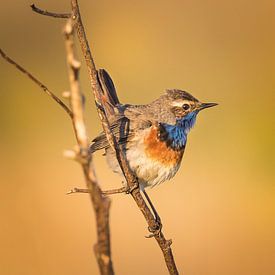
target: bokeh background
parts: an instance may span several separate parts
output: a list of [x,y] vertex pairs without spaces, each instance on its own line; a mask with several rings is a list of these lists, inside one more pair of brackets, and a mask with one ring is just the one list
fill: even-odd
[[[199,115],[196,127],[190,134],[187,148],[181,169],[175,178],[169,182],[148,191],[162,218],[165,236],[173,239],[173,250],[180,272],[189,275],[265,275],[275,274],[274,170],[275,58],[275,2],[271,0],[255,1],[242,0],[222,1],[215,0],[203,1],[185,0],[155,1],[87,1],[81,0],[80,5],[82,14],[97,66],[107,69],[113,77],[122,102],[141,104],[150,102],[161,94],[167,88],[185,89],[203,101],[218,102],[220,106],[205,111]],[[62,150],[74,147],[75,141],[70,122],[64,111],[28,79],[1,59],[0,66],[1,83],[0,102],[0,178],[1,182],[0,201],[0,274],[49,274],[54,275],[99,274],[92,247],[96,239],[94,217],[88,196],[84,194],[67,196],[66,192],[74,187],[84,187],[83,175],[78,164],[63,158]],[[64,21],[45,17],[32,13],[29,7],[30,1],[15,0],[2,3],[0,11],[1,46],[7,53],[33,73],[52,90],[59,94],[69,87],[67,77],[63,39],[61,32]],[[146,223],[130,196],[119,195],[112,197],[111,220],[113,263],[117,274],[167,274],[162,255],[155,241],[143,238],[147,234]],[[87,97],[86,118],[90,139],[101,130],[91,95],[85,65],[81,72],[82,88]],[[121,179],[109,171],[101,154],[97,152],[95,159],[98,177],[104,188],[120,186]],[[36,4],[42,8],[59,12],[70,11],[69,1],[37,1]]]

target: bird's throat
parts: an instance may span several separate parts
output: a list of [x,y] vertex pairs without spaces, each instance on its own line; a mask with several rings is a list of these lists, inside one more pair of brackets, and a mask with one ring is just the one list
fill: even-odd
[[197,113],[193,112],[182,118],[177,120],[175,125],[165,124],[161,124],[160,127],[160,132],[159,136],[161,140],[166,142],[167,145],[175,150],[180,150],[184,148],[187,141],[187,136],[190,130],[194,125],[196,120],[196,117]]

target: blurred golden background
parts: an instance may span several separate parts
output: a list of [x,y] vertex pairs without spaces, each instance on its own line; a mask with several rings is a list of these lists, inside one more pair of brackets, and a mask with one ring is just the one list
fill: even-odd
[[[167,88],[185,89],[203,101],[218,102],[218,107],[204,111],[199,115],[195,129],[191,133],[181,169],[173,180],[148,191],[162,218],[165,235],[173,240],[173,250],[179,270],[186,275],[250,275],[275,274],[274,170],[275,58],[275,2],[270,0],[256,1],[241,0],[225,1],[124,1],[88,1],[80,0],[80,7],[97,66],[107,69],[113,78],[122,102],[138,104],[148,103],[160,95]],[[64,111],[27,78],[1,59],[0,65],[1,79],[0,108],[1,189],[0,196],[0,274],[49,274],[54,275],[99,274],[92,248],[96,238],[93,212],[87,194],[67,196],[66,192],[74,187],[85,187],[80,165],[62,158],[62,150],[74,147],[75,141],[70,122]],[[9,55],[29,70],[58,95],[68,87],[63,38],[61,32],[64,20],[43,17],[33,13],[29,7],[30,1],[14,0],[3,3],[0,10],[1,46]],[[111,218],[112,248],[115,274],[168,274],[160,251],[154,240],[145,239],[147,225],[130,196],[117,195],[112,198]],[[87,97],[86,116],[90,139],[101,130],[95,110],[84,63],[81,72],[82,88]],[[109,171],[101,154],[97,152],[95,159],[98,177],[104,188],[120,186],[121,179]],[[40,8],[58,12],[70,11],[70,1],[48,1],[35,1]]]

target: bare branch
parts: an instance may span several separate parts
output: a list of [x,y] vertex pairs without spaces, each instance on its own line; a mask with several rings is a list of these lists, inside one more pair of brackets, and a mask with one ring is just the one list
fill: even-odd
[[91,193],[91,190],[88,189],[74,188],[72,189],[66,193],[66,194],[70,195],[68,194],[81,193]]
[[71,16],[71,14],[69,13],[60,13],[48,12],[47,10],[43,10],[35,6],[35,4],[31,4],[30,6],[34,12],[38,13],[42,15],[58,18],[70,18]]
[[73,118],[73,124],[75,133],[79,148],[78,149],[78,158],[79,162],[82,166],[86,182],[87,189],[73,189],[70,193],[82,192],[89,193],[95,213],[97,226],[97,235],[98,239],[97,243],[94,247],[94,249],[99,267],[102,275],[112,275],[114,274],[111,256],[110,240],[109,211],[111,202],[109,198],[102,196],[101,191],[96,178],[91,159],[91,155],[88,152],[88,141],[84,119],[83,111],[82,96],[80,91],[79,78],[80,61],[76,60],[73,33],[74,30],[71,18],[69,19],[64,29],[65,43],[69,79],[71,90],[70,97],[70,104],[74,115]]
[[65,40],[65,44],[67,56],[68,71],[71,90],[70,99],[71,108],[72,108],[74,116],[73,117],[73,123],[75,130],[76,137],[79,145],[81,147],[80,150],[88,148],[88,142],[85,125],[82,107],[82,96],[80,92],[79,80],[78,79],[79,70],[81,65],[79,61],[75,57],[74,49],[73,34],[73,29],[72,24],[70,19],[69,19],[64,29]]
[[[92,88],[98,108],[97,108],[100,119],[107,138],[111,147],[115,150],[118,161],[125,177],[127,182],[128,187],[128,191],[130,191],[132,196],[143,214],[148,224],[151,231],[156,231],[160,227],[155,220],[153,215],[144,200],[140,193],[138,186],[138,182],[131,170],[124,154],[122,150],[118,145],[116,139],[112,133],[104,107],[104,103],[102,100],[102,92],[97,76],[97,71],[95,65],[86,36],[83,24],[82,23],[81,17],[77,0],[71,0],[72,10],[73,15],[72,17],[74,21],[82,51],[85,59],[88,70],[89,75]],[[172,242],[170,240],[166,240],[162,232],[158,232],[158,234],[153,234],[158,243],[163,253],[167,267],[170,273],[175,275],[178,274],[177,268],[173,256],[172,251],[170,246]]]
[[[109,216],[111,201],[108,197],[103,196],[97,180],[92,162],[92,158],[90,154],[88,154],[88,140],[84,121],[83,108],[83,96],[80,92],[78,74],[79,76],[80,62],[75,58],[72,21],[69,19],[64,30],[68,69],[71,91],[62,94],[69,99],[72,110],[55,95],[43,84],[29,72],[9,57],[0,48],[0,53],[3,58],[27,76],[57,102],[69,115],[72,120],[75,133],[78,145],[75,150],[67,150],[65,154],[66,156],[76,160],[81,164],[85,178],[87,189],[79,189],[90,194],[91,201],[95,212],[97,229],[97,234],[98,240],[94,247],[94,250],[100,270],[102,275],[113,275],[114,273],[111,255],[110,236]],[[72,16],[69,14],[64,15],[45,12],[32,5],[33,10],[41,14],[50,16],[66,18]],[[71,191],[76,193],[76,189]]]
[[16,62],[12,59],[1,49],[0,48],[0,53],[3,58],[8,62],[13,65],[20,71],[28,77],[36,84],[47,94],[61,106],[68,114],[71,118],[73,118],[73,114],[69,107],[58,97],[52,92],[41,82],[36,78],[29,72]]

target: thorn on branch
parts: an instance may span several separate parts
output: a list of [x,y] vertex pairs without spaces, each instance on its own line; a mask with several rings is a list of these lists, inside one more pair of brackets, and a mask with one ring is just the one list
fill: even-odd
[[71,95],[71,92],[69,91],[63,91],[62,96],[64,98],[69,99]]
[[172,240],[170,239],[168,240],[167,240],[164,248],[163,248],[167,253],[171,248],[170,247],[172,244]]
[[64,157],[72,160],[76,160],[77,159],[77,155],[76,151],[69,149],[68,150],[64,150],[63,155]]
[[31,9],[35,12],[42,15],[58,18],[70,18],[71,16],[71,14],[69,13],[60,13],[48,12],[47,10],[43,10],[35,6],[34,2],[33,4],[30,5]]
[[67,35],[71,35],[73,32],[73,26],[72,22],[68,20],[66,24],[65,25],[64,30],[64,34]]
[[87,151],[87,150],[83,148],[81,150],[79,147],[75,147],[77,148],[73,150],[72,149],[64,150],[63,155],[66,158],[72,160],[74,160],[80,163],[81,164],[88,164],[90,161],[90,156]]
[[169,246],[169,248],[172,244],[172,239],[168,239],[170,240],[167,240],[167,246]]
[[79,70],[81,66],[81,62],[75,59],[74,58],[71,62],[71,66],[76,70]]

